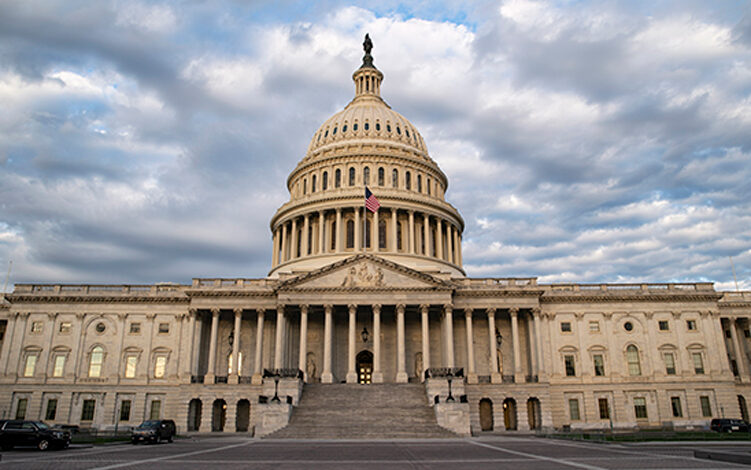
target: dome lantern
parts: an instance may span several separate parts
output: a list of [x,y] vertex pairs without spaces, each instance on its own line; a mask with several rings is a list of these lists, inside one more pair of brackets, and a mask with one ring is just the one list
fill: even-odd
[[362,97],[375,97],[380,99],[380,85],[383,79],[383,74],[377,69],[373,63],[373,58],[370,52],[373,46],[368,33],[366,34],[363,46],[365,53],[363,57],[363,63],[359,69],[354,72],[353,77],[355,84],[355,99]]

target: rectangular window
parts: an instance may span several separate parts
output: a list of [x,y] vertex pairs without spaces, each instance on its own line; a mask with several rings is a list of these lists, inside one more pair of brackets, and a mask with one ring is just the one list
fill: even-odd
[[129,333],[132,334],[140,334],[141,330],[141,324],[138,322],[132,322],[134,323],[130,323]]
[[61,322],[59,326],[59,333],[63,334],[67,334],[71,332],[72,328],[72,323],[70,322]]
[[663,359],[665,364],[666,370],[666,375],[675,375],[676,373],[674,354],[670,352],[664,352],[663,355]]
[[126,363],[125,378],[134,378],[136,374],[137,356],[131,355],[126,357]]
[[35,368],[37,359],[37,354],[29,354],[26,358],[23,376],[26,377],[33,377],[35,372]]
[[598,398],[598,403],[600,419],[609,419],[610,417],[608,400],[605,398],[600,398],[599,400]]
[[163,378],[165,374],[166,364],[166,356],[158,356],[155,361],[154,374],[154,378]]
[[687,328],[689,331],[693,331],[697,330],[697,324],[695,320],[687,320],[686,322]]
[[646,399],[643,397],[634,397],[634,410],[636,419],[647,419],[648,415],[647,414]]
[[709,397],[707,396],[700,396],[700,403],[702,411],[702,416],[705,417],[712,417],[712,411]]
[[82,411],[81,416],[81,421],[93,421],[94,416],[96,401],[92,399],[88,399],[83,401]]
[[16,414],[15,419],[20,420],[26,419],[25,418],[28,401],[26,398],[20,398],[17,402]]
[[669,329],[669,322],[666,320],[661,320],[658,322],[658,326],[660,331],[668,331]]
[[158,332],[160,334],[168,334],[169,332],[169,323],[159,323]]
[[571,324],[570,322],[561,322],[560,327],[562,332],[570,332],[572,331]]
[[41,333],[43,330],[43,322],[39,321],[33,321],[31,327],[31,333]]
[[682,412],[682,408],[681,404],[680,397],[671,397],[671,404],[673,417],[681,417],[683,416]]
[[65,361],[66,357],[63,355],[57,355],[54,360],[53,377],[61,377],[64,375]]
[[49,399],[47,402],[47,406],[45,414],[45,420],[52,421],[54,421],[56,417],[57,401],[57,399]]
[[570,418],[572,421],[576,421],[580,420],[579,402],[578,399],[569,399],[569,406]]
[[159,400],[155,400],[151,402],[150,413],[150,419],[152,420],[156,420],[160,419],[161,405],[161,401]]
[[601,332],[600,331],[600,323],[597,321],[591,321],[590,320],[589,325],[590,332],[595,333]]
[[129,400],[123,400],[121,403],[119,420],[122,421],[129,421],[130,417],[131,405],[131,401]]
[[692,357],[695,373],[699,375],[704,374],[704,370],[702,354],[698,352],[694,352],[693,354],[692,352]]
[[575,360],[573,355],[566,355],[565,357],[564,355],[565,368],[566,376],[574,376],[576,375],[575,368]]
[[594,368],[595,376],[603,376],[605,375],[604,366],[604,362],[603,355],[599,354],[598,354],[593,355]]

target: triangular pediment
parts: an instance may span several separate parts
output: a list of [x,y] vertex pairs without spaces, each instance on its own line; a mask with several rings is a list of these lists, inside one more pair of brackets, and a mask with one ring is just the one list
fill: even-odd
[[311,272],[286,280],[279,285],[279,290],[296,289],[352,289],[356,290],[365,289],[447,289],[451,287],[444,281],[435,277],[373,255],[365,254],[359,254]]

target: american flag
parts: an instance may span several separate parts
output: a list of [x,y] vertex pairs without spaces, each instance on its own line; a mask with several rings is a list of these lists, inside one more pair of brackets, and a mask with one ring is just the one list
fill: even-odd
[[380,207],[380,203],[372,192],[365,186],[365,207],[370,211],[374,213],[377,212]]

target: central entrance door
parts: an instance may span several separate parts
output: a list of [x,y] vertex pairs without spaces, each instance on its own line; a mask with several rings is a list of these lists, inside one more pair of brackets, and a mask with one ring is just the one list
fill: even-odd
[[356,357],[356,363],[358,375],[358,383],[363,384],[371,384],[372,382],[373,356],[371,352],[366,350],[362,350]]

